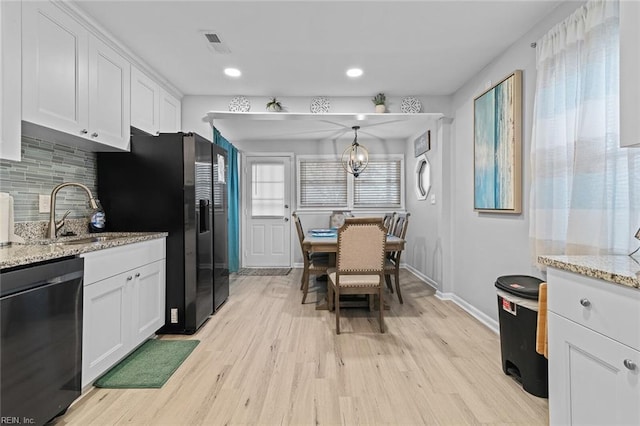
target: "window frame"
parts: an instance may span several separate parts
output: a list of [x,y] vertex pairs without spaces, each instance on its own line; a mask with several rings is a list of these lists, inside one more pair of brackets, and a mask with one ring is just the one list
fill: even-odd
[[390,154],[386,155],[376,154],[372,154],[368,156],[370,161],[387,161],[400,163],[400,205],[394,206],[388,205],[373,205],[365,207],[356,207],[354,204],[354,195],[355,179],[353,175],[348,173],[346,177],[347,195],[347,205],[321,206],[303,206],[300,204],[301,196],[301,177],[300,173],[301,167],[301,163],[307,161],[332,161],[341,162],[341,157],[337,155],[296,155],[296,174],[295,178],[297,210],[304,211],[320,211],[349,210],[355,212],[363,212],[387,210],[391,209],[396,210],[405,210],[405,190],[406,186],[405,163],[405,158],[404,154]]

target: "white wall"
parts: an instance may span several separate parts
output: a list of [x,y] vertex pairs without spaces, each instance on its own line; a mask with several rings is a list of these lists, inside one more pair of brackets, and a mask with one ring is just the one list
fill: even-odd
[[[575,11],[583,3],[572,2],[561,4],[558,8],[454,94],[452,104],[454,120],[452,125],[450,165],[452,172],[449,226],[442,229],[451,231],[451,250],[453,262],[449,280],[443,280],[441,290],[445,293],[453,293],[455,298],[489,320],[497,321],[498,313],[494,282],[499,275],[522,274],[542,277],[531,258],[528,234],[529,229],[530,149],[536,71],[535,60],[535,50],[529,46],[546,33],[549,29]],[[481,214],[473,211],[473,99],[486,89],[489,82],[496,83],[516,69],[523,69],[523,213],[519,215],[491,214]]]
[[418,200],[414,192],[415,178],[414,172],[417,161],[413,153],[414,149],[413,142],[409,139],[406,143],[406,148],[405,166],[407,187],[406,210],[411,213],[407,235],[407,241],[401,262],[406,264],[412,272],[424,279],[441,291],[452,262],[451,244],[448,228],[450,224],[450,206],[451,196],[450,179],[451,171],[449,163],[451,149],[451,118],[446,117],[437,121],[431,128],[431,148],[426,154],[431,170],[431,187],[426,200]]

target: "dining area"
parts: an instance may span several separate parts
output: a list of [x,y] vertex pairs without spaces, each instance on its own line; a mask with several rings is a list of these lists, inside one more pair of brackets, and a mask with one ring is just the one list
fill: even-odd
[[389,309],[389,301],[396,296],[399,303],[403,305],[400,277],[401,256],[405,246],[405,240],[409,222],[410,213],[390,212],[380,216],[355,216],[349,211],[335,211],[330,214],[327,228],[304,228],[299,213],[294,212],[292,216],[296,229],[303,261],[303,270],[300,285],[302,293],[301,304],[306,304],[311,285],[317,294],[315,306],[315,310],[326,310],[335,312],[336,334],[340,334],[340,313],[343,308],[368,309],[370,315],[377,310],[380,332],[385,333],[384,311]]

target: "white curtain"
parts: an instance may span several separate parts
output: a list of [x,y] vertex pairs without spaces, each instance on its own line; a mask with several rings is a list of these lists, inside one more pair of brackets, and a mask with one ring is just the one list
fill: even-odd
[[531,153],[532,177],[530,212],[530,233],[533,255],[552,254],[627,254],[638,246],[632,235],[640,225],[640,149],[619,148],[619,26],[617,1],[594,0],[587,3],[564,21],[557,25],[537,42],[537,73]]

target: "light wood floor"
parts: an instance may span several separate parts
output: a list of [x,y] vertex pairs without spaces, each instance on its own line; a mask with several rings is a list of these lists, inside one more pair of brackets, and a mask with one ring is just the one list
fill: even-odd
[[230,299],[194,336],[162,336],[163,339],[200,339],[201,343],[161,389],[95,389],[86,394],[56,421],[56,425],[113,425],[117,424],[180,425],[271,424],[395,424],[410,425],[435,424],[548,424],[548,400],[531,396],[501,370],[499,338],[454,304],[435,298],[433,290],[406,271],[401,271],[404,305],[400,305],[395,295],[388,295],[390,310],[385,312],[387,333],[379,334],[377,313],[359,309],[343,309],[342,335],[335,335],[335,319],[333,313],[315,310],[315,300],[321,285],[312,281],[307,304],[302,305],[299,284],[301,269],[294,269],[288,277],[232,276]]

